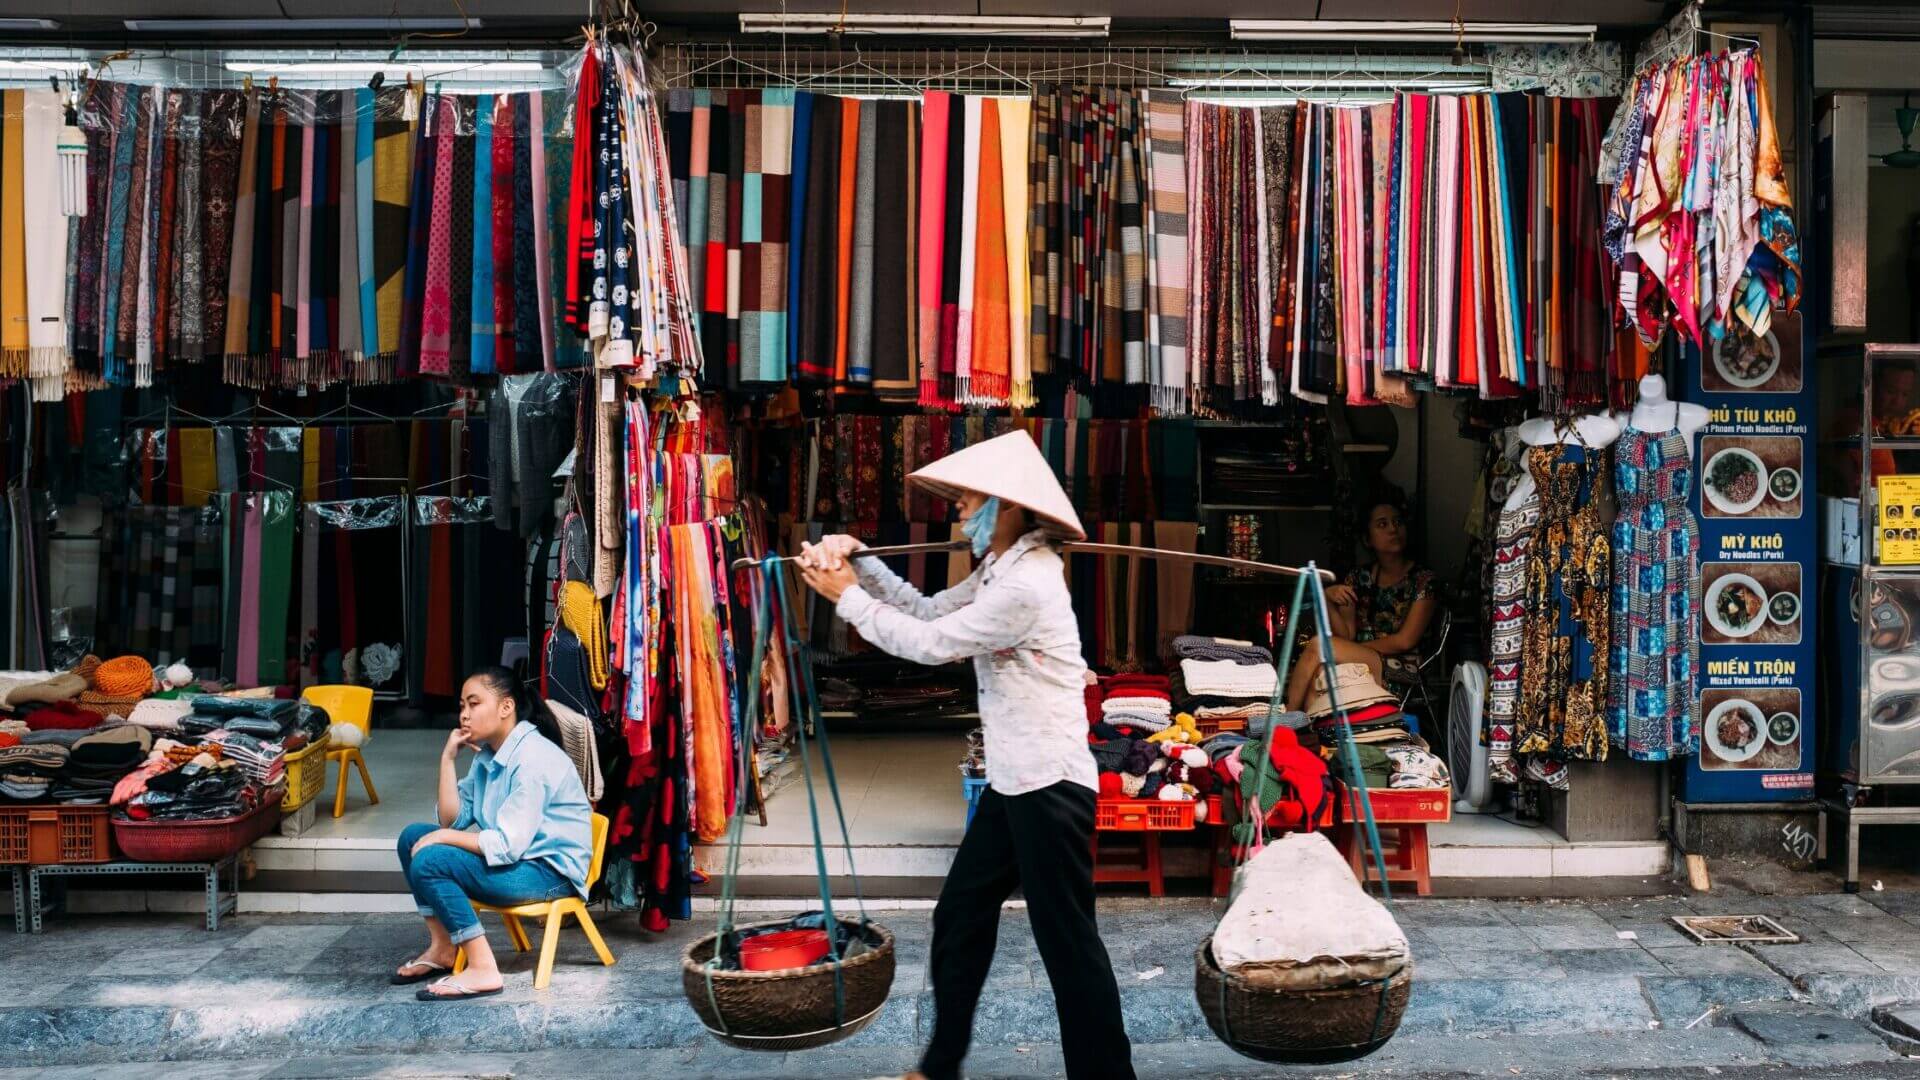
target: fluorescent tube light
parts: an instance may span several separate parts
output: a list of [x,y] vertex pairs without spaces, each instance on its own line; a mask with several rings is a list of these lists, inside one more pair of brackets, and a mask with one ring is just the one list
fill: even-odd
[[477,18],[360,18],[180,18],[126,19],[122,24],[130,32],[187,34],[206,33],[299,33],[374,32],[378,33],[456,31],[481,28],[483,22]]
[[1231,77],[1215,79],[1199,76],[1169,78],[1168,83],[1171,87],[1203,91],[1259,91],[1281,96],[1291,93],[1315,93],[1325,91],[1373,91],[1389,96],[1397,90],[1467,91],[1486,90],[1490,84],[1484,79],[1452,77],[1424,78],[1399,78],[1388,76],[1377,78],[1356,78],[1352,77],[1320,78],[1308,76],[1289,78],[1283,74],[1267,77]]
[[536,73],[548,70],[536,61],[476,61],[439,60],[428,62],[408,63],[397,61],[229,62],[225,66],[228,71],[261,75],[348,74],[370,74],[376,72],[400,73],[409,72],[424,73],[431,78],[435,73],[464,74]]
[[58,30],[61,24],[55,19],[20,17],[0,17],[0,31],[51,31]]
[[928,35],[966,37],[1001,36],[1032,38],[1104,38],[1110,34],[1110,19],[1106,17],[975,16],[944,16],[905,14],[817,14],[743,13],[740,17],[741,33],[827,34],[837,32],[865,35],[923,36]]
[[1279,20],[1235,19],[1230,21],[1231,36],[1234,40],[1337,42],[1406,42],[1451,43],[1461,40],[1476,43],[1572,43],[1593,41],[1598,29],[1594,24],[1516,23],[1468,22],[1458,29],[1452,22],[1438,21],[1323,20]]
[[58,72],[72,73],[87,70],[89,65],[83,61],[45,60],[0,60],[0,74],[23,74],[41,75]]

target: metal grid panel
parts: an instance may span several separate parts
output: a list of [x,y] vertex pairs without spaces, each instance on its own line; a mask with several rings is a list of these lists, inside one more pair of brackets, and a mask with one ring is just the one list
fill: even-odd
[[1285,92],[1292,88],[1338,82],[1331,92],[1385,93],[1439,82],[1449,89],[1485,88],[1494,70],[1479,57],[1455,66],[1447,53],[1349,48],[1263,51],[1244,48],[1056,47],[863,47],[819,44],[743,45],[729,43],[680,43],[662,47],[656,71],[670,88],[744,89],[788,85],[824,92],[875,96],[916,94],[928,89],[980,94],[1021,94],[1040,84],[1065,83],[1137,88],[1177,87],[1195,92]]

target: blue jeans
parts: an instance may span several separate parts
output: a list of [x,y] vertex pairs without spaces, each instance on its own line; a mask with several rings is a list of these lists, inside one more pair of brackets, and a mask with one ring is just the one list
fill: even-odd
[[557,899],[576,893],[573,884],[552,867],[542,862],[525,861],[502,867],[489,866],[484,856],[449,845],[436,844],[423,849],[417,857],[411,853],[415,844],[438,826],[416,822],[402,831],[397,847],[401,869],[418,904],[420,915],[438,918],[456,946],[485,933],[470,900],[501,907]]

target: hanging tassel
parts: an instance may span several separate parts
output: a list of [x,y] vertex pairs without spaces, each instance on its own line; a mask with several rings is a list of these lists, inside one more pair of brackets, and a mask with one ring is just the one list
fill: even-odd
[[62,213],[70,217],[87,216],[87,149],[84,135],[79,126],[77,113],[71,105],[66,108],[65,123],[60,133],[57,147],[61,168]]

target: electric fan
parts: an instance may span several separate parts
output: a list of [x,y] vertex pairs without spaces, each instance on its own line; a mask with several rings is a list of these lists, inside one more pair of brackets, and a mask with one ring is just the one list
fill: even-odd
[[1480,813],[1491,811],[1492,787],[1489,775],[1488,750],[1482,739],[1487,683],[1486,669],[1480,663],[1464,662],[1454,668],[1450,693],[1446,753],[1457,797],[1454,808],[1459,813]]

